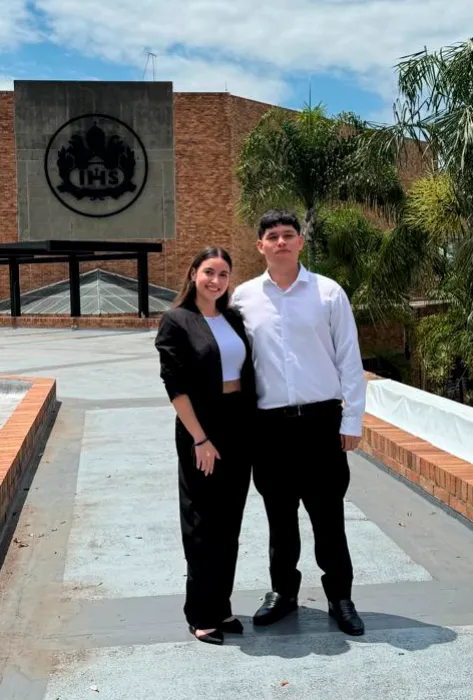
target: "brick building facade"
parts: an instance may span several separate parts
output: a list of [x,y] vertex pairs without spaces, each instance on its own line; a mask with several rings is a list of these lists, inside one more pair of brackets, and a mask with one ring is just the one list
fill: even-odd
[[[233,96],[227,93],[174,93],[174,128],[176,191],[176,239],[163,241],[163,253],[150,255],[150,282],[174,290],[179,287],[187,266],[195,253],[205,245],[218,245],[228,248],[234,260],[236,284],[263,270],[263,260],[256,250],[254,231],[239,222],[234,209],[238,198],[238,184],[233,174],[242,141],[271,105]],[[14,124],[15,92],[0,92],[0,243],[15,242],[18,238],[17,183]],[[67,278],[68,272],[65,264],[50,265],[22,265],[21,270],[21,291],[25,292]],[[123,261],[112,263],[102,263],[102,267],[136,278],[135,263]],[[419,158],[412,158],[403,172],[404,185],[422,174],[422,164]],[[0,266],[0,300],[8,296],[8,269]],[[89,270],[92,265],[82,264],[81,271]]]

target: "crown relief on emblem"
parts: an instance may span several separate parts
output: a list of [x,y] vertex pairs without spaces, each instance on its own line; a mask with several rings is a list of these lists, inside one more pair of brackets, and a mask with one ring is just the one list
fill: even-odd
[[136,162],[134,151],[117,135],[107,136],[104,130],[95,123],[85,134],[79,133],[73,134],[69,140],[69,145],[60,149],[57,160],[58,171],[62,181],[57,188],[60,192],[69,193],[77,199],[103,200],[107,198],[118,199],[126,193],[135,191],[137,186],[133,181],[135,172]]

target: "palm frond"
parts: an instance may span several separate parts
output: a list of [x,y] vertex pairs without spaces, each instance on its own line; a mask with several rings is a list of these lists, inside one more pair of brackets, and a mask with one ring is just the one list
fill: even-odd
[[420,320],[415,332],[416,345],[422,366],[428,380],[438,388],[449,378],[455,365],[457,356],[455,344],[455,323],[451,313],[447,312],[428,316]]
[[253,225],[264,210],[273,206],[292,206],[297,198],[294,189],[291,174],[285,170],[285,156],[287,147],[284,129],[286,122],[290,119],[283,110],[276,108],[269,111],[264,115],[255,129],[247,136],[242,145],[240,156],[236,169],[236,176],[240,185],[240,196],[238,204],[238,215],[243,220]]
[[[350,299],[370,272],[368,271],[373,265],[382,243],[383,235],[382,231],[370,222],[361,210],[353,206],[323,212],[324,218],[323,230],[326,241],[325,254],[322,264],[331,271],[330,275],[342,285]],[[321,271],[319,264],[316,271]]]
[[412,116],[420,117],[423,111],[438,110],[438,95],[443,92],[442,83],[441,60],[437,53],[430,53],[425,46],[422,51],[403,57],[397,65],[399,92],[409,105]]
[[[457,246],[454,264],[458,279],[461,279],[463,287],[469,296],[469,300],[473,309],[473,236],[471,235]],[[473,334],[472,336],[472,346],[473,344]]]
[[426,49],[410,56],[405,57],[397,64],[400,99],[395,103],[395,125],[382,130],[377,137],[387,147],[394,147],[399,150],[402,144],[401,136],[408,137],[417,143],[420,148],[423,142],[428,144],[428,149],[424,148],[424,154],[435,159],[456,178],[461,177],[470,169],[473,138],[473,40],[469,40],[431,52]]
[[404,211],[404,220],[408,226],[422,228],[430,237],[434,245],[443,246],[453,241],[462,239],[465,234],[465,225],[451,178],[447,173],[441,173],[417,180],[411,188],[406,199]]
[[420,229],[416,230],[402,222],[389,232],[384,233],[380,247],[363,281],[357,294],[356,301],[370,310],[371,321],[375,322],[380,320],[385,322],[388,318],[409,319],[411,315],[410,302],[412,288],[421,288],[424,277],[430,275],[433,265],[430,258],[431,253],[429,245],[428,235]]

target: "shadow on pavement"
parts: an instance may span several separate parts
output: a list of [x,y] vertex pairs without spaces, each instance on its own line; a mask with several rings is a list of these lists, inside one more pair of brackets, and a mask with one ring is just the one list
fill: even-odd
[[353,644],[379,644],[388,645],[399,650],[399,655],[409,652],[423,650],[435,645],[450,643],[456,640],[457,636],[454,631],[440,626],[428,624],[406,617],[373,612],[360,611],[366,627],[365,636],[353,637],[343,634],[326,612],[302,606],[288,618],[268,627],[254,628],[250,617],[238,616],[246,628],[243,637],[226,636],[225,644],[239,647],[242,652],[250,656],[278,656],[284,658],[299,658],[310,655],[333,656],[346,653],[351,649]]

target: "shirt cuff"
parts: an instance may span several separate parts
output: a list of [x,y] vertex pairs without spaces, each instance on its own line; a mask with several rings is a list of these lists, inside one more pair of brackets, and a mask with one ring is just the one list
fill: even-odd
[[340,429],[340,434],[358,437],[362,437],[362,422],[363,418],[355,416],[343,416],[342,419]]

